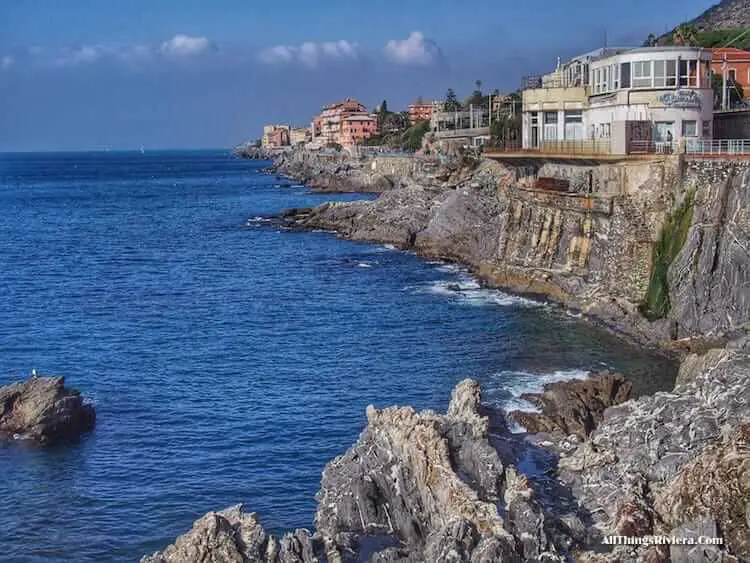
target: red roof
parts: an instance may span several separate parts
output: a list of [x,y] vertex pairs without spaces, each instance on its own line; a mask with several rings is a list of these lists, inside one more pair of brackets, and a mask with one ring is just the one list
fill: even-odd
[[731,47],[729,48],[711,48],[713,61],[721,61],[725,59],[729,61],[750,60],[750,51],[747,51]]

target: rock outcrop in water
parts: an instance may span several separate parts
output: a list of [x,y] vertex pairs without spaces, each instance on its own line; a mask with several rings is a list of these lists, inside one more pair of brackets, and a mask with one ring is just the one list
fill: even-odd
[[63,377],[33,377],[25,381],[0,387],[0,439],[19,438],[33,440],[46,444],[73,439],[93,429],[95,424],[95,411],[93,406],[85,404],[79,392],[65,387]]
[[605,409],[623,402],[629,398],[633,385],[619,374],[602,373],[585,380],[576,380],[557,382],[546,384],[541,394],[525,394],[520,397],[539,407],[541,413],[516,411],[510,413],[510,417],[532,433],[561,433],[566,436],[575,435],[581,438],[586,438],[602,420]]

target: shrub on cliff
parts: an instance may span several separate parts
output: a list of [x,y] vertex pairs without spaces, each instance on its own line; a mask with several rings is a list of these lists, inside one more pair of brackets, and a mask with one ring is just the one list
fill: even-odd
[[670,310],[671,306],[669,295],[668,272],[670,266],[683,247],[687,239],[688,232],[692,222],[694,205],[694,192],[687,192],[684,202],[666,219],[657,243],[653,250],[651,274],[647,292],[640,309],[645,316],[653,320],[666,317]]

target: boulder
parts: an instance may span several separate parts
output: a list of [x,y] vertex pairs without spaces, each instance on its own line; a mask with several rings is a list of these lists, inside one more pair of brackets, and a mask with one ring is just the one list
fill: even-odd
[[0,439],[20,438],[33,440],[45,444],[74,439],[94,428],[95,422],[95,410],[92,405],[84,404],[80,392],[65,387],[63,377],[34,377],[25,381],[0,387]]
[[628,399],[633,385],[619,374],[602,373],[583,380],[574,380],[551,383],[544,386],[544,391],[540,394],[524,394],[522,398],[531,402],[541,409],[541,413],[514,411],[509,416],[530,432],[561,433],[567,436],[573,434],[581,438],[587,437],[603,419],[604,409],[623,402]]

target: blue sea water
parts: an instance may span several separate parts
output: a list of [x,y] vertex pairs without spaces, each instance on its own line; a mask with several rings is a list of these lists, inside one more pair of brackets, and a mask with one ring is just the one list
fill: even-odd
[[0,154],[0,384],[24,378],[33,367],[42,374],[59,374],[97,405],[97,428],[78,443],[44,449],[20,441],[0,445],[0,556],[3,561],[132,561],[169,543],[207,511],[243,502],[273,531],[311,525],[320,475],[325,463],[351,446],[365,424],[364,407],[400,404],[444,410],[454,384],[467,376],[482,381],[486,402],[502,407],[520,406],[518,395],[549,381],[607,368],[633,376],[639,393],[666,387],[674,376],[671,366],[556,308],[479,287],[460,269],[380,246],[343,241],[328,233],[283,231],[261,218],[280,209],[362,197],[310,194],[304,187],[262,172],[259,163],[234,159],[225,152],[151,153]]

